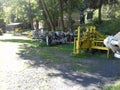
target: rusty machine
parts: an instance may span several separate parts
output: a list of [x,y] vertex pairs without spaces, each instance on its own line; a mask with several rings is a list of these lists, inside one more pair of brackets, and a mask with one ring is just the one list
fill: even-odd
[[81,33],[81,27],[79,26],[77,30],[77,37],[74,38],[74,47],[73,54],[78,55],[76,54],[80,54],[82,50],[93,50],[94,49],[103,50],[107,51],[107,57],[109,57],[109,48],[105,47],[105,44],[104,46],[103,42],[106,37],[106,36],[103,35],[97,31],[95,26],[93,26],[87,27],[85,32]]

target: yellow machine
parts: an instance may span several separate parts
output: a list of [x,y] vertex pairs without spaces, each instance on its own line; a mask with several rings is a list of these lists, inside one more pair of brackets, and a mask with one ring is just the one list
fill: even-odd
[[107,51],[107,57],[109,57],[109,49],[108,48],[104,46],[103,41],[105,38],[105,36],[96,31],[96,27],[95,26],[91,26],[85,29],[87,30],[85,32],[81,34],[81,29],[79,25],[77,32],[78,32],[77,38],[76,36],[74,39],[74,49],[73,53],[76,55],[81,53],[81,50],[90,50],[94,49],[105,50]]

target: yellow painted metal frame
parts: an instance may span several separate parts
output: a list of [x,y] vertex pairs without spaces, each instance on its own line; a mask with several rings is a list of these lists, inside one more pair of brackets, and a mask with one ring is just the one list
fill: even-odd
[[105,50],[107,51],[107,57],[109,57],[109,49],[108,48],[104,46],[103,41],[105,38],[106,37],[98,32],[97,31],[95,26],[91,26],[86,28],[86,30],[81,37],[81,29],[79,25],[78,29],[78,33],[77,37],[74,38],[74,48],[73,52],[75,55],[80,54],[81,50],[84,49],[93,50],[91,49]]

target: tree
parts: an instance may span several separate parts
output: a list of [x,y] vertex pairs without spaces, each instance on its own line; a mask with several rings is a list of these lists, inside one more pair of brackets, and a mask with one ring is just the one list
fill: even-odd
[[59,0],[59,4],[60,16],[60,20],[61,30],[65,31],[64,30],[64,26],[63,13],[63,0]]
[[4,6],[4,11],[3,9],[4,14],[1,15],[4,15],[4,18],[7,23],[10,23],[12,19],[12,22],[21,22],[25,25],[26,22],[28,24],[31,29],[32,27],[32,25],[34,18],[35,18],[40,15],[37,13],[39,13],[38,6],[37,2],[34,0],[26,0],[28,1],[24,0],[5,0],[3,3],[3,0],[0,0],[0,4],[1,2]]
[[39,4],[40,2],[42,6],[43,11],[44,9],[45,14],[47,17],[51,27],[52,31],[55,31],[55,28],[52,20],[47,7],[46,6],[45,2],[43,0],[39,0]]
[[[117,0],[85,0],[85,2],[88,6],[90,8],[94,9],[98,9],[99,10],[98,13],[98,18],[100,25],[102,21],[101,16],[101,11],[102,5],[113,4],[117,3],[119,1]],[[88,3],[89,3],[89,4],[88,5]]]

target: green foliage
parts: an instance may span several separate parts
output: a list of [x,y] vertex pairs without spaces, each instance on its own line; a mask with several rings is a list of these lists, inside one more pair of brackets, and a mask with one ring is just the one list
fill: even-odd
[[[44,20],[46,26],[49,28],[50,24],[49,25],[48,19],[45,15],[44,12],[41,7],[40,3],[37,2],[39,1],[33,0],[5,0],[5,2],[2,1],[4,0],[0,0],[0,18],[4,18],[7,23],[9,23],[11,21],[16,22],[20,22],[27,26],[28,25],[29,27],[31,23],[32,26],[32,22],[38,20],[36,21]],[[65,30],[68,30],[68,28],[72,28],[73,26],[72,21],[72,17],[69,15],[67,16],[66,14],[72,14],[72,13],[77,11],[81,11],[80,13],[86,9],[89,8],[95,9],[99,7],[100,3],[100,0],[62,0],[63,12],[66,16],[66,17],[69,21],[65,24],[67,24],[67,29]],[[58,0],[44,0],[45,3],[50,14],[51,18],[52,22],[53,21],[55,28],[57,28],[58,21],[60,17],[60,13],[59,2]],[[120,1],[118,0],[102,0],[102,5],[106,5],[104,6],[110,5],[111,7],[109,8],[112,16],[113,18],[115,13],[117,15],[114,17],[119,17],[119,11],[120,3],[116,4],[117,1]],[[107,21],[109,22],[108,23],[111,23],[116,26],[113,28],[112,26],[112,30],[115,29],[118,24],[114,24],[111,19],[111,21]],[[94,23],[99,25],[98,22],[98,20],[97,19]],[[119,22],[117,20],[113,20],[117,23]],[[106,34],[109,30],[106,30],[105,31]],[[109,27],[108,29],[110,28],[110,26],[106,26]],[[106,24],[107,22],[105,23],[104,21],[104,24]],[[103,14],[105,13],[103,12],[102,12]],[[116,30],[115,32],[117,32]]]
[[86,3],[84,4],[87,4],[89,8],[97,9],[98,8],[102,6],[100,5],[106,4],[104,5],[109,4],[113,4],[118,3],[119,0],[85,0]]
[[[30,23],[32,19],[38,17],[39,16],[40,17],[39,11],[40,13],[40,11],[38,7],[37,1],[31,0],[26,0],[28,1],[24,0],[6,0],[6,2],[4,2],[4,8],[3,10],[4,14],[4,18],[7,23],[11,22],[12,19],[12,22],[17,22],[28,23],[29,22]],[[3,3],[3,2],[0,1],[0,3]]]
[[101,23],[103,24],[100,24],[99,26],[98,21],[96,18],[93,23],[96,25],[98,30],[102,33],[106,35],[113,35],[119,32],[120,30],[119,24],[120,22],[120,18],[117,18],[109,20],[105,20]]

